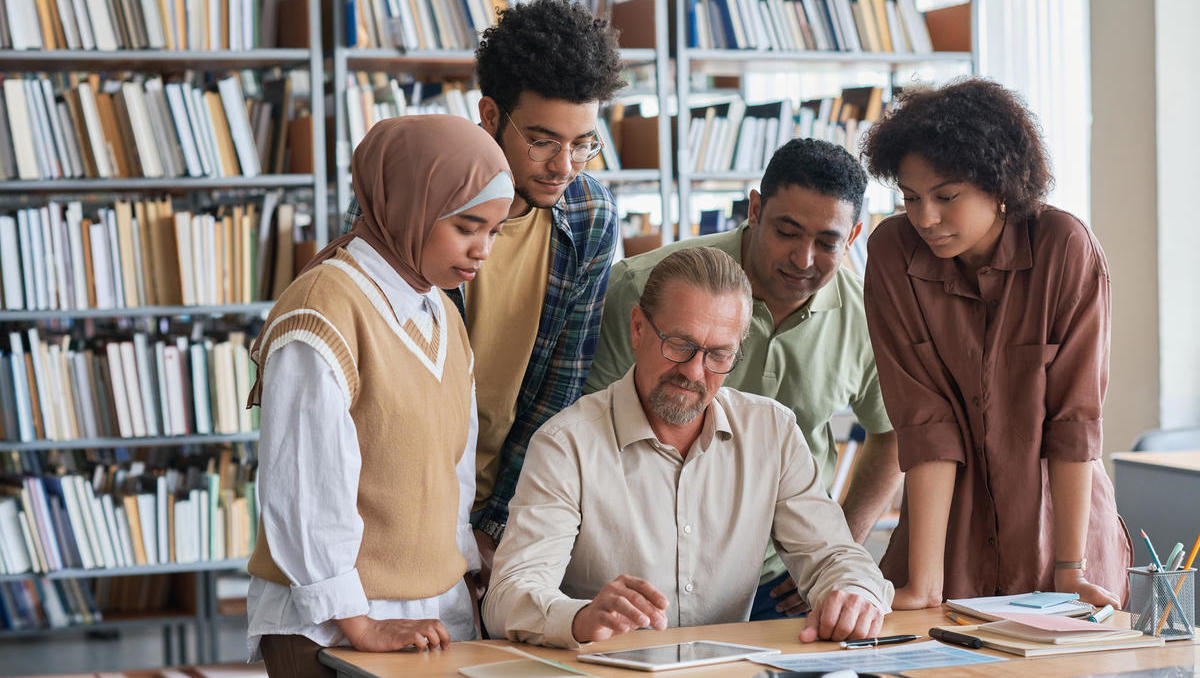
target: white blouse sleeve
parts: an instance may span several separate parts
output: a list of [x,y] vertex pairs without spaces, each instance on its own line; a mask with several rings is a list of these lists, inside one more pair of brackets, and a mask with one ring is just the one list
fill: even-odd
[[301,342],[291,342],[273,352],[263,374],[258,483],[263,525],[273,559],[292,584],[291,590],[297,611],[311,624],[367,614],[369,605],[355,566],[364,525],[357,511],[357,496],[361,462],[356,430],[332,368],[313,348]]
[[475,499],[476,481],[476,449],[478,430],[477,404],[474,386],[472,381],[470,417],[466,447],[456,469],[459,488],[459,501],[457,531],[457,545],[468,562],[468,571],[478,571],[481,567],[481,558],[470,521],[470,511]]

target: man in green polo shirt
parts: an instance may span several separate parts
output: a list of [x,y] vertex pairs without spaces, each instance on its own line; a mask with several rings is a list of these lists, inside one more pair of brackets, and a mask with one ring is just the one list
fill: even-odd
[[[724,383],[728,387],[773,398],[792,409],[828,487],[833,480],[837,459],[830,418],[849,406],[867,432],[843,507],[854,538],[861,543],[898,489],[901,477],[896,455],[896,438],[885,412],[865,319],[861,278],[841,266],[850,245],[861,232],[860,215],[867,178],[860,164],[844,149],[822,141],[797,138],[777,150],[764,173],[760,192],[751,190],[748,221],[736,230],[678,242],[612,265],[597,352],[583,392],[599,391],[622,377],[635,362],[630,337],[631,314],[651,269],[674,249],[707,245],[724,251],[740,262],[753,286],[754,306],[749,335],[741,346],[745,357]],[[770,619],[802,612],[807,606],[797,597],[783,563],[771,548],[766,555],[751,620]]]

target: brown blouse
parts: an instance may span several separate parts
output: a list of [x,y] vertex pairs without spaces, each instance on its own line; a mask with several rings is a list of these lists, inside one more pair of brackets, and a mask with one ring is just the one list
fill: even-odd
[[[1053,590],[1053,524],[1046,459],[1092,463],[1092,499],[1085,553],[1088,580],[1105,587],[1125,601],[1132,550],[1128,534],[1116,511],[1113,488],[1101,461],[1101,413],[1108,375],[1110,315],[1109,277],[1104,253],[1090,231],[1072,215],[1046,206],[1038,215],[1005,226],[990,264],[980,269],[978,288],[961,273],[954,259],[937,259],[902,213],[883,221],[870,237],[865,282],[866,311],[886,409],[898,435],[900,469],[907,470],[926,461],[949,460],[959,463],[947,529],[943,596],[953,598]],[[908,580],[907,499],[880,568],[898,588]]]

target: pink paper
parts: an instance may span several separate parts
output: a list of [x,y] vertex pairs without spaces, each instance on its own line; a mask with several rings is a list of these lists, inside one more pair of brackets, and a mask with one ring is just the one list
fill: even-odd
[[1025,626],[1045,631],[1060,632],[1078,632],[1082,631],[1089,632],[1111,632],[1114,628],[1101,623],[1089,622],[1081,619],[1057,615],[1045,615],[1018,613],[1003,613],[996,615],[1006,620],[1015,622]]

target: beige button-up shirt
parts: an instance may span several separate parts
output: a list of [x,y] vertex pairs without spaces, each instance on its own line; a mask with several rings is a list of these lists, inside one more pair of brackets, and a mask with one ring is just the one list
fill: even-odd
[[748,617],[767,543],[773,538],[803,597],[818,604],[834,589],[859,593],[888,613],[893,592],[867,552],[852,540],[840,507],[827,496],[818,469],[790,410],[771,399],[722,388],[705,412],[702,432],[687,456],[657,440],[638,400],[631,371],[604,390],[584,397],[549,420],[531,439],[503,540],[496,553],[490,589],[484,601],[484,619],[491,633],[526,642],[566,647],[579,646],[572,633],[573,617],[609,582],[622,573],[645,579],[670,600],[667,614],[671,627],[745,621]]

